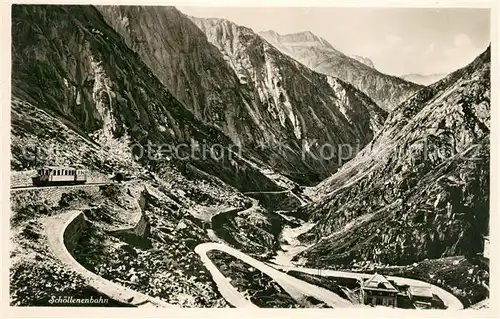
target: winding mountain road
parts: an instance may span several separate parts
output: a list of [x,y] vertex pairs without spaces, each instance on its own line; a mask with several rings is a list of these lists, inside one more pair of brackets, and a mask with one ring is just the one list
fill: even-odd
[[[195,252],[199,255],[204,265],[210,272],[218,287],[219,291],[226,300],[235,307],[247,308],[256,306],[249,300],[231,284],[230,280],[223,275],[206,254],[212,250],[218,250],[229,254],[235,257],[266,274],[274,280],[295,299],[298,300],[311,296],[335,308],[344,307],[361,307],[365,305],[354,305],[331,291],[308,283],[291,276],[281,271],[293,270],[314,275],[320,274],[326,277],[349,278],[360,280],[368,279],[372,274],[338,271],[327,269],[321,269],[307,268],[278,264],[279,261],[275,258],[274,263],[265,263],[257,260],[240,251],[229,246],[212,231],[210,231],[210,238],[217,242],[206,243],[202,243],[195,248]],[[453,310],[460,310],[464,308],[462,303],[454,295],[439,287],[422,281],[403,277],[387,276],[388,280],[392,280],[399,285],[406,285],[416,287],[427,287],[442,300],[448,309]],[[258,201],[253,200],[251,207],[245,210],[254,210],[258,205]]]
[[90,271],[77,261],[66,244],[77,241],[76,237],[83,227],[86,222],[83,212],[79,210],[71,210],[66,212],[43,218],[43,226],[50,252],[66,267],[81,276],[89,286],[113,300],[125,304],[129,304],[138,307],[176,307],[158,298],[150,296],[121,285],[106,279],[97,274]]
[[[387,279],[393,281],[399,285],[406,285],[416,287],[427,287],[442,300],[447,307],[447,309],[460,310],[464,308],[462,303],[454,295],[439,287],[423,281],[408,278],[392,276],[386,276]],[[287,266],[269,263],[269,265],[281,270],[286,271],[292,270],[315,275],[321,272],[321,276],[328,277],[335,277],[356,279],[363,280],[370,278],[373,274],[358,273],[352,272],[338,271],[326,269],[304,268],[303,267]]]
[[[322,276],[329,277],[351,278],[363,280],[369,278],[371,274],[348,272],[325,269],[304,268],[274,263],[265,263],[257,260],[238,250],[228,246],[212,231],[210,238],[218,242],[202,243],[196,247],[195,251],[200,257],[205,267],[209,270],[223,297],[231,304],[236,307],[247,308],[253,308],[257,307],[232,285],[229,279],[223,275],[206,254],[212,250],[219,250],[235,257],[266,274],[274,280],[296,300],[301,300],[309,296],[313,297],[334,308],[362,306],[353,304],[330,291],[298,279],[281,271],[293,270],[310,274],[316,274],[321,273]],[[386,276],[390,280],[394,280],[397,284],[421,287],[430,287],[431,291],[442,299],[448,309],[458,310],[463,309],[463,305],[455,296],[441,288],[422,281],[402,277]],[[49,224],[61,225],[59,230],[48,232],[55,235],[52,241],[63,241],[63,235],[67,225],[73,220],[76,212],[70,212],[71,217],[61,223],[54,222]],[[97,277],[74,261],[66,251],[60,254],[66,262],[84,273],[95,281]],[[258,208],[258,200],[252,199],[252,206],[240,211],[251,211]],[[106,282],[102,287],[106,286],[115,291],[120,291],[113,284]],[[94,184],[84,184],[83,186],[105,185],[110,183],[96,183]],[[17,190],[35,189],[40,187],[21,187]],[[52,186],[55,187],[78,187],[83,185]],[[226,213],[235,209],[221,211],[215,215]],[[51,247],[63,247],[63,244],[55,245]],[[53,238],[49,235],[49,242]]]
[[[227,301],[236,307],[257,307],[244,297],[216,267],[207,255],[210,250],[218,250],[229,254],[270,276],[275,281],[296,300],[309,296],[311,296],[335,308],[360,306],[352,304],[334,293],[325,289],[308,283],[286,274],[281,271],[293,270],[305,273],[317,275],[320,272],[322,276],[329,277],[348,278],[364,280],[373,275],[369,274],[320,269],[284,266],[273,264],[267,264],[259,261],[251,257],[240,251],[221,243],[204,243],[199,245],[195,248],[195,252],[199,255],[204,265],[210,272],[217,285],[220,292]],[[387,276],[388,280],[393,280],[399,285],[407,285],[417,287],[429,287],[433,293],[440,297],[449,310],[459,310],[463,309],[463,305],[455,296],[441,288],[431,284],[418,280],[407,278],[391,276]]]
[[199,245],[195,248],[195,252],[199,254],[202,261],[211,274],[218,287],[219,291],[229,303],[236,307],[256,307],[253,303],[246,299],[228,280],[218,269],[208,257],[207,253],[212,250],[218,250],[224,252],[233,256],[268,275],[274,280],[295,299],[298,300],[311,296],[335,308],[344,307],[353,307],[354,305],[332,292],[328,290],[308,283],[286,274],[235,249],[223,244],[215,243],[204,243]]

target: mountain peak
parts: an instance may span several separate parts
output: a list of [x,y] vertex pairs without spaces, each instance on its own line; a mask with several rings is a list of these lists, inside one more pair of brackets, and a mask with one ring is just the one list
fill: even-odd
[[259,35],[271,42],[277,43],[276,42],[287,45],[300,46],[311,46],[325,48],[335,50],[329,42],[322,38],[316,35],[310,30],[294,33],[286,34],[282,35],[273,30],[267,30],[269,31],[259,32]]
[[375,68],[374,64],[372,60],[366,57],[364,57],[357,55],[353,55],[350,57],[370,67],[375,69]]
[[200,29],[210,28],[216,26],[220,26],[226,30],[234,29],[238,29],[242,32],[249,34],[253,34],[254,32],[252,29],[245,26],[241,26],[237,24],[232,21],[222,18],[202,18],[186,15],[186,17],[196,24]]
[[279,33],[273,30],[265,30],[267,31],[262,31],[258,33],[261,35],[267,35],[272,36],[278,38],[281,36]]
[[333,46],[324,39],[320,37],[319,37],[310,31],[303,31],[305,32],[300,32],[296,33],[288,34],[281,36],[286,40],[285,42],[305,43],[312,44],[314,43],[316,46],[327,47],[333,49]]
[[313,33],[313,32],[308,30],[309,31],[305,31],[291,34],[288,35],[294,35],[305,38],[305,39],[312,40],[317,40],[320,38]]
[[310,31],[284,35],[280,35],[272,31],[260,32],[260,36],[277,48],[288,55],[309,68],[320,73],[336,77],[353,85],[372,99],[380,106],[386,110],[391,110],[413,93],[422,87],[415,83],[406,81],[400,78],[382,73],[375,69],[372,61],[364,57],[355,56],[351,57],[337,50],[329,43],[324,39],[315,35]]

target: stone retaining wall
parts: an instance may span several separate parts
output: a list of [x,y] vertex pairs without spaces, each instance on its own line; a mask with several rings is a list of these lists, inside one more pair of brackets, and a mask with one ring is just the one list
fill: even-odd
[[137,205],[137,216],[139,217],[136,223],[133,227],[125,227],[113,230],[107,233],[114,236],[129,235],[133,235],[141,238],[145,238],[149,236],[150,231],[150,227],[149,222],[144,210],[146,203],[145,193],[147,192],[146,188],[140,195]]
[[88,226],[83,213],[79,213],[81,214],[76,214],[74,218],[68,223],[66,229],[64,230],[63,241],[65,246],[72,256],[74,250],[77,245],[82,233],[88,228]]
[[25,171],[11,171],[10,178],[11,188],[14,187],[31,186],[33,185],[32,181],[32,177],[36,176],[36,171],[34,170],[29,170]]
[[30,189],[26,189],[11,191],[11,210],[14,215],[16,211],[32,202],[43,202],[52,207],[58,205],[63,194],[83,191],[89,195],[89,196],[98,195],[100,192],[99,186],[80,185],[78,186],[72,186],[64,187],[66,186],[40,188]]

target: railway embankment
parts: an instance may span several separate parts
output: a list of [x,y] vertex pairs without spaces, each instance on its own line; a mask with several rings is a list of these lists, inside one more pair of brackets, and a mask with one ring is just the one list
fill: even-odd
[[[10,171],[10,189],[29,187],[33,186],[32,178],[37,175],[36,170],[27,170],[23,171]],[[109,177],[102,173],[95,171],[87,171],[87,183],[92,184],[96,184],[109,183],[110,181]]]

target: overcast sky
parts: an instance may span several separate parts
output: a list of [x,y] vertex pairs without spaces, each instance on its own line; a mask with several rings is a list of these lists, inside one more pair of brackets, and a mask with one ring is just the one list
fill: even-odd
[[370,58],[374,63],[376,68],[385,73],[396,75],[411,73],[427,74],[438,73],[448,73],[464,66],[470,62],[487,47],[490,41],[490,9],[447,8],[442,9],[408,8],[329,8],[283,7],[279,8],[211,7],[177,7],[181,12],[198,17],[211,17],[224,18],[257,31],[273,30],[281,34],[309,31],[328,40],[335,48],[349,55],[359,55]]

